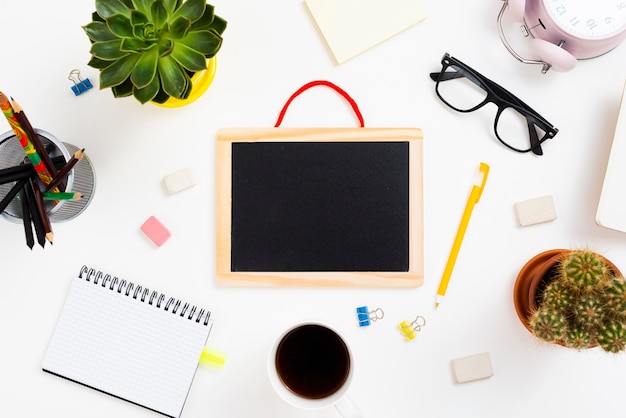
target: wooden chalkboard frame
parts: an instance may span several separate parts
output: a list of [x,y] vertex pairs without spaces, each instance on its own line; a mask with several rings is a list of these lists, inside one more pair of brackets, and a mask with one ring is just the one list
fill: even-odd
[[[333,287],[420,287],[424,281],[423,214],[423,174],[422,163],[423,159],[422,132],[420,128],[226,128],[217,131],[216,153],[216,276],[218,285],[224,286],[257,287],[299,286],[304,287],[324,286]],[[409,271],[393,272],[231,272],[232,161],[232,144],[240,142],[385,142],[409,142]]]

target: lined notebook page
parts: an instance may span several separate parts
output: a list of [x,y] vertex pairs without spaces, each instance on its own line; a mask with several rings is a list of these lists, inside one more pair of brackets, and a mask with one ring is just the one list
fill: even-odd
[[73,279],[67,298],[42,364],[43,370],[82,384],[172,417],[180,416],[202,352],[210,331],[211,323],[205,324],[204,317],[200,322],[196,322],[198,310],[192,319],[188,319],[191,307],[186,310],[184,317],[180,317],[183,302],[173,314],[173,302],[166,311],[167,297],[157,308],[157,297],[149,304],[149,295],[142,301],[142,291],[134,299],[133,292],[126,296],[124,289],[118,294],[119,283],[112,288],[109,283],[95,284],[84,275]]

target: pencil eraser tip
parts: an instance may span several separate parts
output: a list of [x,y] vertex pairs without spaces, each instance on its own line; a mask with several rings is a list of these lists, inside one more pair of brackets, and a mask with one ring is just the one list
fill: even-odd
[[150,238],[156,245],[160,247],[163,243],[169,239],[171,235],[169,230],[154,216],[150,216],[141,226],[140,228],[148,238]]

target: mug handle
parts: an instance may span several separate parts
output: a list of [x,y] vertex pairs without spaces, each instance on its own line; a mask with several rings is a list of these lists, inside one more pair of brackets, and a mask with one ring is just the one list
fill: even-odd
[[335,405],[335,407],[342,417],[347,418],[362,418],[363,416],[357,407],[345,396]]

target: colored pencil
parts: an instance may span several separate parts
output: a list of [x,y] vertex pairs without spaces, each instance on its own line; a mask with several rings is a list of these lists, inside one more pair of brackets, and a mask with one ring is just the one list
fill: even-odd
[[34,243],[34,238],[32,226],[32,220],[28,203],[28,199],[26,195],[26,190],[27,184],[25,184],[23,188],[20,190],[19,195],[21,206],[22,217],[24,229],[26,243],[28,247],[32,250]]
[[70,160],[58,171],[56,175],[51,182],[51,183],[46,186],[45,191],[50,191],[54,187],[58,185],[69,173],[73,168],[77,162],[81,160],[84,154],[84,149],[76,151]]
[[45,203],[43,199],[42,194],[36,181],[32,181],[30,182],[33,192],[35,205],[41,219],[45,233],[45,237],[52,245],[54,236],[49,218],[47,213],[45,209]]
[[22,108],[12,97],[11,101],[14,113],[20,124],[28,136],[45,166],[53,178],[57,173],[56,168],[52,162],[48,152],[45,149],[39,137],[33,128]]
[[15,134],[23,148],[26,155],[27,156],[37,172],[40,179],[46,185],[52,181],[52,177],[34,146],[28,135],[24,130],[16,116],[13,108],[7,97],[0,91],[0,108],[11,126]]
[[[0,184],[3,184],[19,180],[25,178],[30,178],[37,175],[31,163],[25,163],[16,166],[0,169]],[[65,160],[63,156],[52,157],[52,162],[58,170],[66,164]]]
[[45,200],[77,200],[82,198],[82,194],[78,192],[43,192],[41,197]]
[[8,193],[4,196],[2,200],[0,200],[0,213],[4,211],[9,204],[13,199],[29,180],[27,179],[23,179],[18,182],[12,186]]
[[31,181],[24,186],[25,192],[25,196],[27,200],[27,205],[29,210],[30,216],[32,220],[36,235],[38,244],[44,249],[46,240],[44,226],[35,202],[35,198]]

